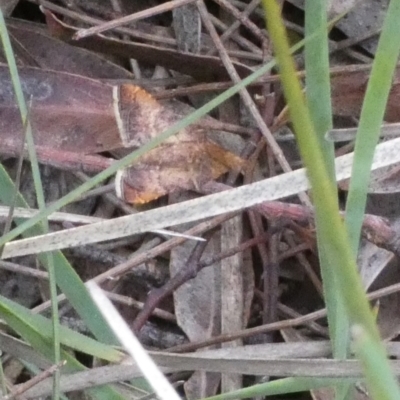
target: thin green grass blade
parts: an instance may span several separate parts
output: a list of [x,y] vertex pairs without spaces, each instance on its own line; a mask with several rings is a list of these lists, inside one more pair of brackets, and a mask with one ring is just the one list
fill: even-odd
[[[336,186],[332,184],[320,149],[311,118],[302,93],[300,84],[296,76],[294,64],[290,54],[285,29],[280,16],[280,10],[275,0],[263,0],[268,28],[279,64],[282,82],[297,140],[302,159],[307,169],[308,175],[312,188],[316,212],[324,215],[318,228],[322,231],[321,234],[327,239],[324,247],[327,255],[330,259],[335,261],[334,273],[336,282],[339,289],[338,295],[343,299],[343,303],[351,321],[362,326],[374,342],[376,347],[376,360],[389,368],[384,347],[382,345],[374,317],[371,311],[360,279],[352,250],[349,245],[347,232],[339,214],[337,201]],[[396,385],[394,377],[390,375],[387,379],[391,379],[396,390],[390,394],[391,398],[400,398],[400,392]]]
[[[46,206],[38,161],[33,140],[32,127],[30,122],[28,110],[18,73],[16,62],[1,8],[0,11],[0,32],[3,46],[10,72],[14,89],[16,95],[23,125],[26,129],[26,138],[28,149],[37,201],[40,210],[45,210]],[[60,358],[59,321],[56,283],[54,265],[54,261],[52,253],[48,253],[44,255],[49,276],[49,282],[53,327],[54,364],[60,364]],[[53,400],[59,400],[59,391],[60,373],[57,369],[53,376]],[[43,233],[49,233],[49,227],[47,219],[43,219],[40,224]]]
[[[120,362],[127,356],[122,352],[109,345],[104,344],[70,329],[60,325],[60,341],[62,345],[91,356],[111,362]],[[34,314],[24,307],[0,295],[0,316],[5,319],[7,323],[28,341],[25,331],[21,330],[20,326],[13,325],[10,318],[16,318],[23,321],[21,323],[26,324],[30,329],[34,329],[41,337],[51,340],[52,321],[40,315]]]
[[394,373],[386,362],[381,362],[380,353],[380,349],[375,340],[360,326],[356,325],[352,329],[354,340],[354,348],[358,357],[361,361],[363,365],[367,382],[371,398],[379,400],[390,400],[399,399],[398,394],[399,390],[396,380],[392,379]]
[[[260,384],[254,385],[250,387],[231,392],[209,397],[202,400],[230,400],[250,398],[261,396],[269,396],[292,393],[296,393],[319,389],[334,386],[339,383],[339,379],[317,378],[286,378]],[[347,379],[345,381],[349,384],[355,380]]]
[[[325,140],[325,135],[332,127],[332,113],[330,83],[328,39],[327,14],[327,2],[323,0],[305,0],[305,32],[306,36],[316,33],[313,38],[305,44],[306,95],[306,99],[319,145],[332,185],[336,184],[334,165],[334,144]],[[334,358],[344,359],[347,357],[350,340],[349,327],[349,322],[342,303],[337,295],[338,290],[333,269],[333,263],[325,249],[325,242],[330,239],[322,236],[323,230],[318,229],[323,215],[316,213],[316,221],[318,252],[320,263],[325,302],[327,313],[330,336],[332,343]],[[336,400],[344,399],[349,391],[348,385],[340,385],[336,389]]]
[[[0,312],[2,317],[12,329],[16,331],[20,336],[36,350],[42,354],[53,363],[54,361],[54,354],[52,346],[51,327],[51,323],[48,324],[50,329],[45,336],[44,336],[31,324],[22,316],[14,312],[9,308],[1,304],[0,307],[1,311]],[[73,358],[66,352],[62,352],[62,356],[67,362],[69,367],[73,367],[74,363]]]
[[[350,239],[350,243],[353,253],[357,255],[361,232],[361,228],[366,205],[371,167],[375,148],[379,139],[380,127],[383,121],[386,106],[400,50],[400,26],[398,22],[400,18],[400,1],[392,0],[387,11],[365,96],[361,113],[359,126],[355,145],[353,166],[346,206],[346,215],[345,220]],[[389,390],[389,383],[386,384],[384,373],[391,373],[385,366],[377,367],[377,362],[367,355],[375,354],[376,350],[374,344],[366,333],[367,339],[361,347],[363,350],[358,353],[363,362],[371,391],[375,399],[384,399]],[[380,386],[381,381],[385,383],[384,391]],[[379,371],[379,381],[374,381],[377,377],[377,371]]]
[[[326,16],[326,0],[307,0],[305,4],[305,31],[307,36],[317,32],[321,32],[305,44],[306,92],[306,98],[322,155],[332,184],[336,183],[334,168],[334,145],[325,140],[325,133],[332,128],[332,118],[330,84],[328,41],[328,28],[323,32],[322,27],[327,27]],[[340,339],[347,330],[348,326],[342,305],[338,302],[331,262],[324,252],[324,243],[325,239],[318,234],[318,248],[324,287],[325,300],[328,312],[329,329],[335,356],[345,357],[347,350],[347,339],[344,344],[340,343]],[[319,220],[318,215],[316,219],[317,233],[321,232],[318,230]]]
[[387,11],[369,81],[361,113],[359,127],[355,145],[354,158],[346,208],[346,223],[354,255],[357,254],[363,218],[365,210],[370,172],[374,151],[379,138],[380,127],[383,120],[388,97],[392,83],[392,79],[400,51],[400,0],[392,0]]

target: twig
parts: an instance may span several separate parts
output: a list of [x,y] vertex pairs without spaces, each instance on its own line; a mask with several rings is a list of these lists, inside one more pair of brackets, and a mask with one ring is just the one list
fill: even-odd
[[[279,164],[285,172],[290,172],[292,170],[281,149],[271,132],[265,123],[247,89],[241,89],[240,94],[241,98],[256,122],[261,132],[265,137],[269,146],[270,146]],[[197,3],[200,14],[204,24],[208,31],[218,51],[222,61],[233,82],[238,83],[240,78],[233,65],[215,29],[208,16],[208,12],[204,4],[203,0],[198,0]],[[308,197],[304,194],[300,193],[300,197],[305,204],[310,204]]]
[[2,397],[0,400],[10,400],[24,393],[33,387],[53,374],[66,364],[65,359],[57,364],[54,365],[42,372],[23,384],[19,385],[17,389],[13,390],[7,395]]
[[265,241],[268,238],[264,235],[249,240],[232,249],[213,257],[209,257],[199,262],[200,252],[203,251],[205,246],[202,244],[198,244],[193,251],[186,264],[186,267],[182,269],[169,280],[163,287],[152,290],[149,294],[142,310],[136,318],[133,324],[133,329],[138,332],[150,316],[153,311],[158,304],[175,290],[188,281],[195,278],[201,270],[218,262],[223,259],[244,251],[249,248],[257,244]]
[[106,31],[112,29],[119,27],[122,25],[136,21],[156,15],[164,12],[169,11],[177,7],[187,4],[191,3],[195,0],[172,0],[162,4],[133,14],[116,19],[94,27],[77,31],[73,37],[73,39],[78,40],[92,35],[101,33]]

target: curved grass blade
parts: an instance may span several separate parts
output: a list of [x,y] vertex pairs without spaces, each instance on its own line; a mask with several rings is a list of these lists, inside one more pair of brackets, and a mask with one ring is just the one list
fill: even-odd
[[346,208],[346,224],[351,242],[353,253],[357,254],[360,237],[362,221],[364,216],[371,166],[375,148],[379,138],[382,123],[396,65],[400,51],[400,0],[392,0],[388,8],[380,37],[367,88],[361,112],[360,121],[354,151],[354,158]]

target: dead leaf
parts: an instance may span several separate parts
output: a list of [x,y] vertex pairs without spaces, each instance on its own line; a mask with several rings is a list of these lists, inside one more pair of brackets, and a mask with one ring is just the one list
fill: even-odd
[[192,3],[193,4],[187,4],[172,10],[173,20],[173,25],[179,51],[188,52],[196,54],[200,54],[201,42],[201,19],[196,4]]
[[133,79],[133,74],[126,69],[108,60],[96,53],[70,45],[51,36],[43,24],[36,24],[20,20],[9,18],[7,21],[7,28],[12,37],[14,50],[17,57],[22,60],[25,66],[39,67],[43,69],[48,69],[76,74],[95,79]]
[[[195,278],[187,282],[174,292],[174,297],[175,313],[178,324],[188,337],[190,341],[197,341],[209,338],[220,333],[221,284],[220,279],[220,265],[218,263],[200,271]],[[197,371],[192,376],[185,384],[185,392],[188,399],[196,399],[215,395],[217,389],[220,381],[220,374],[214,373],[207,373],[203,371]],[[195,245],[192,241],[186,241],[185,243],[171,251],[170,266],[170,275],[173,276],[186,266],[186,262],[190,255]],[[203,257],[211,256],[220,252],[220,243],[218,236],[214,235],[209,242],[203,254]],[[187,193],[179,195],[171,195],[170,200],[174,203],[186,200],[191,196]],[[193,224],[187,224],[179,227],[183,231],[188,229]]]
[[[358,117],[360,114],[362,104],[370,73],[369,71],[362,71],[352,70],[349,68],[348,72],[343,74],[333,76],[331,79],[332,103],[335,116],[336,115],[352,117]],[[397,67],[394,78],[387,105],[385,117],[385,122],[393,122],[400,121],[400,67]]]
[[[64,73],[33,68],[19,68],[19,76],[26,100],[31,100],[30,117],[34,134],[34,143],[40,146],[79,153],[97,153],[122,146],[113,98],[113,86],[104,84],[81,76]],[[11,81],[8,67],[0,64],[0,118],[2,122],[0,129],[0,143],[12,142],[16,147],[20,146],[23,131],[20,112],[17,106]]]

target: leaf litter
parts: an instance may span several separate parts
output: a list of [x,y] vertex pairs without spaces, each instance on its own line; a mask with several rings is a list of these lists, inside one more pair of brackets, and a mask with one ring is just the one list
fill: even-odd
[[[65,251],[83,280],[96,279],[108,293],[119,294],[119,310],[145,344],[163,351],[191,342],[197,348],[214,339],[212,352],[224,350],[229,357],[241,360],[234,368],[217,361],[189,367],[180,359],[182,369],[200,370],[191,378],[186,373],[184,391],[188,399],[217,394],[222,377],[222,391],[256,381],[242,376],[256,373],[246,356],[262,345],[278,350],[280,341],[302,341],[313,346],[326,335],[325,322],[300,319],[324,307],[318,284],[313,218],[304,195],[309,186],[304,171],[300,169],[294,153],[286,150],[279,155],[265,129],[276,135],[285,119],[280,91],[273,74],[252,85],[242,99],[234,98],[199,122],[183,130],[116,175],[112,189],[76,203],[64,213],[55,214],[50,235],[7,243],[3,255],[22,267],[35,265],[32,253],[79,245],[80,252]],[[152,14],[152,6],[162,6],[162,2],[119,1],[119,7],[95,1],[41,2],[45,16],[39,23],[24,19],[25,4],[20,2],[8,22],[26,96],[33,95],[32,112],[35,140],[46,183],[47,201],[54,201],[83,180],[79,170],[91,174],[105,170],[115,159],[144,144],[221,90],[222,85],[232,85],[236,79],[229,66],[243,79],[269,58],[271,54],[257,2],[217,1],[211,7],[198,10],[194,3],[173,8],[173,12]],[[384,201],[390,196],[397,203],[398,187],[399,139],[378,145],[370,204],[364,226],[364,240],[360,248],[359,265],[368,287],[384,290],[397,281],[397,267],[393,261],[398,252],[398,209],[386,216]],[[351,19],[336,28],[349,35],[339,43],[333,59],[341,59],[332,70],[332,100],[338,128],[353,127],[360,110],[369,72],[368,66],[350,64],[366,56],[349,47]],[[0,66],[1,158],[12,176],[21,128],[6,66]],[[43,286],[24,298],[21,272],[6,272],[1,293],[30,307],[42,301],[45,310],[47,297]],[[378,321],[385,338],[394,339],[400,331],[396,313],[398,294],[390,292],[378,304]],[[75,41],[74,33],[101,22],[144,11],[150,17]],[[330,354],[303,354],[300,345],[291,353],[281,355],[296,375],[294,357],[308,357],[310,362],[301,365],[303,374],[316,373],[312,363]],[[386,123],[400,122],[397,74],[387,106]],[[173,227],[175,231],[205,237],[205,244],[148,232]],[[340,181],[350,176],[351,154],[336,160]],[[29,171],[25,171],[21,189],[27,198],[32,198]],[[264,375],[285,376],[276,366],[258,370]],[[222,50],[209,28],[210,22],[224,38]],[[71,327],[77,318],[70,306],[63,306]],[[175,314],[176,322],[162,320],[162,311]],[[242,332],[220,350],[215,349],[236,332]],[[297,9],[284,10],[286,18],[296,18]],[[129,274],[130,269],[139,267],[147,274]],[[168,94],[173,99],[157,100],[159,93]],[[171,285],[181,273],[183,277],[178,287]],[[374,46],[365,47],[372,62]],[[337,151],[351,152],[351,142]],[[153,356],[166,368],[172,363]],[[256,109],[248,99],[260,98]],[[265,366],[274,365],[273,353]],[[27,217],[17,208],[15,217]],[[264,326],[256,333],[246,329]],[[206,84],[204,90],[195,92],[200,84]],[[286,147],[277,137],[279,149]],[[346,187],[342,181],[340,188],[345,195]],[[388,167],[382,178],[382,166]],[[230,23],[234,27],[223,33]],[[319,364],[322,376],[325,368]],[[131,298],[136,306],[128,305]]]

